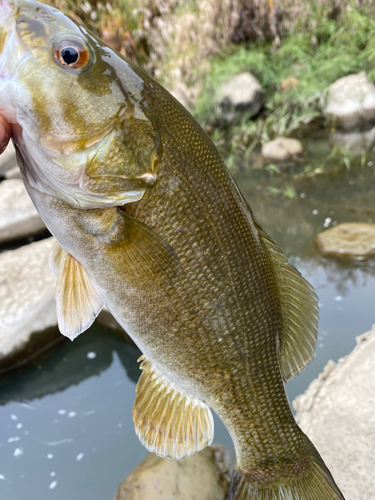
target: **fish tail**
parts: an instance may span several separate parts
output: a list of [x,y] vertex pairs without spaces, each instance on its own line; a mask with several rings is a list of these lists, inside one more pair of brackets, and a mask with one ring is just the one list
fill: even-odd
[[267,483],[249,480],[248,474],[235,469],[232,476],[228,500],[345,500],[334,480],[331,474],[320,457],[314,457],[307,472],[297,478],[288,480],[267,482]]

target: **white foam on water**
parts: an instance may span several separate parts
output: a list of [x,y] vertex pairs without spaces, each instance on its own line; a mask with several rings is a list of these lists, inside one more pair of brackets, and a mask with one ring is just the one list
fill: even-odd
[[17,458],[23,455],[23,448],[19,447],[21,448],[16,448],[13,454],[14,457]]

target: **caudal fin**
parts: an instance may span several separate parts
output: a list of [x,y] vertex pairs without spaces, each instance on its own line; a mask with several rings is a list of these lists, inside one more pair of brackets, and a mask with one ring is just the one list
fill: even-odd
[[286,482],[274,482],[265,486],[248,482],[245,475],[237,470],[233,472],[228,500],[345,500],[334,480],[324,463],[319,457],[312,460],[312,465],[309,471],[302,477]]

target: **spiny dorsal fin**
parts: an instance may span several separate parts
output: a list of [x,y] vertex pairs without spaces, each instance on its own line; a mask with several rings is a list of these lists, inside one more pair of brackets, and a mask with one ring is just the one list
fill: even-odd
[[200,450],[212,443],[214,426],[211,411],[205,403],[189,395],[175,384],[168,381],[165,376],[157,372],[148,360],[143,356],[139,359],[143,361],[140,366],[143,371],[138,382],[136,389],[137,394],[133,406],[133,418],[136,433],[143,445],[150,451],[161,457],[179,460]]
[[83,266],[67,252],[56,242],[51,252],[50,259],[50,268],[57,276],[56,289],[55,293],[58,324],[61,333],[72,340],[88,328],[89,328],[104,305],[105,301],[105,292],[92,281],[88,276]]
[[313,288],[289,262],[275,242],[268,236],[256,221],[254,221],[263,242],[271,257],[272,263],[281,301],[283,324],[283,335],[281,341],[281,351],[280,362],[281,370],[284,380],[287,381],[304,368],[313,358],[317,336],[318,320],[318,300]]

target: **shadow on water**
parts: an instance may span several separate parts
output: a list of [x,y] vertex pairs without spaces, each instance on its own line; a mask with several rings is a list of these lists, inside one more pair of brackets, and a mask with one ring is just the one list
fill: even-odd
[[77,499],[88,498],[97,499],[112,498],[119,483],[146,454],[135,435],[131,415],[131,410],[135,394],[135,383],[140,374],[137,360],[141,354],[135,345],[124,341],[123,337],[101,329],[95,325],[73,342],[64,341],[59,350],[52,353],[49,358],[36,358],[18,370],[11,380],[0,379],[0,414],[2,424],[0,428],[0,499],[23,500],[29,497],[31,490],[33,498],[46,499],[50,497],[60,499]]
[[[68,339],[59,343],[59,347],[32,360],[13,372],[0,375],[0,499],[23,500],[31,497],[40,499],[70,500],[111,500],[119,483],[147,454],[135,435],[131,415],[136,383],[140,373],[137,361],[141,351],[122,337],[94,326],[71,343]],[[259,222],[278,243],[290,260],[314,286],[319,297],[320,323],[315,360],[286,386],[291,399],[300,394],[321,371],[329,359],[335,360],[349,353],[355,345],[355,338],[369,329],[375,318],[375,259],[361,261],[331,259],[320,255],[314,243],[314,236],[326,227],[345,221],[375,222],[374,192],[375,168],[371,162],[343,168],[332,164],[324,174],[309,175],[323,160],[323,155],[329,154],[330,144],[319,138],[314,149],[314,141],[307,143],[307,155],[299,164],[285,165],[277,175],[270,167],[237,172],[236,179],[249,202]],[[230,439],[222,424],[215,418],[215,441],[231,446]],[[283,192],[286,186],[292,187],[287,197]]]
[[88,331],[81,335],[73,342],[61,336],[63,344],[57,352],[45,359],[48,353],[43,353],[18,369],[13,375],[11,381],[6,381],[10,379],[9,372],[3,373],[3,379],[0,373],[0,405],[4,405],[9,401],[24,401],[38,399],[64,391],[73,385],[77,385],[89,378],[95,376],[99,377],[103,372],[109,368],[113,360],[114,352],[117,355],[127,377],[135,384],[138,379],[140,372],[137,360],[142,354],[135,345],[124,341],[122,337],[108,331],[104,331],[95,326]]

